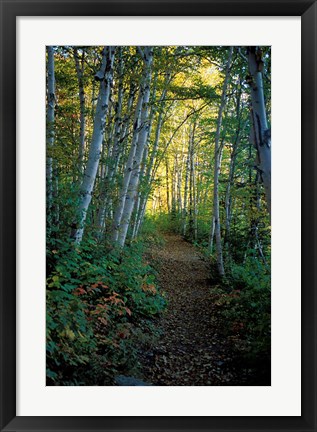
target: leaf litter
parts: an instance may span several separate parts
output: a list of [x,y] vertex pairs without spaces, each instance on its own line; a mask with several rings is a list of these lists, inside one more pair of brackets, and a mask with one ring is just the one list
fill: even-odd
[[139,355],[144,380],[158,386],[219,386],[250,385],[252,371],[237,362],[232,338],[225,338],[221,329],[225,324],[219,316],[219,308],[215,303],[215,296],[211,293],[214,287],[211,280],[210,267],[207,261],[195,246],[184,240],[181,236],[174,234],[164,234],[165,242],[164,246],[154,246],[149,254],[149,258],[158,272],[157,280],[160,288],[165,294],[168,302],[166,310],[156,323],[158,336],[155,342],[149,345],[142,346]]

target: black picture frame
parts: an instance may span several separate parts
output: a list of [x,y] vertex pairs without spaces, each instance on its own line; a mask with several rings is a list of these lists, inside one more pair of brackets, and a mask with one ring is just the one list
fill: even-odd
[[[1,324],[1,334],[0,431],[180,431],[184,430],[213,431],[316,431],[316,388],[316,267],[316,230],[315,226],[316,204],[316,151],[317,95],[316,91],[317,67],[316,43],[317,1],[305,0],[165,0],[158,1],[143,0],[101,0],[97,1],[81,0],[52,1],[12,0],[0,0],[1,14],[1,84],[0,93],[1,97],[0,196],[0,204]],[[302,415],[297,417],[137,417],[16,417],[16,294],[15,290],[16,270],[16,146],[16,16],[80,16],[156,16],[301,16],[302,112],[301,116],[302,128],[302,280],[302,408]],[[287,151],[287,143],[280,143],[285,146]]]

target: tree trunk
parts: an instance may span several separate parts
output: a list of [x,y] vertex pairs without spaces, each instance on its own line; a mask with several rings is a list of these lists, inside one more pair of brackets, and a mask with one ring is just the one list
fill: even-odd
[[48,154],[47,157],[46,171],[47,189],[47,207],[49,211],[51,210],[53,197],[53,160],[51,154],[52,148],[54,144],[55,134],[54,128],[55,114],[55,104],[56,100],[55,93],[55,81],[54,58],[54,51],[52,46],[48,46],[47,49],[47,115],[46,134],[47,148],[46,150]]
[[195,239],[195,187],[195,183],[194,160],[195,156],[194,149],[194,139],[196,124],[194,123],[193,127],[190,134],[189,153],[190,160],[189,183],[189,234],[192,239]]
[[137,197],[141,165],[144,151],[147,144],[148,134],[150,125],[149,122],[149,108],[150,92],[151,74],[153,58],[153,47],[144,47],[143,49],[139,48],[144,61],[144,75],[143,102],[142,106],[140,131],[139,133],[137,147],[132,167],[132,173],[130,179],[128,191],[126,195],[125,202],[120,229],[118,240],[118,246],[123,247],[125,243],[135,202]]
[[102,67],[97,73],[95,78],[100,81],[100,87],[94,122],[93,134],[87,163],[82,184],[80,190],[79,209],[78,207],[79,220],[77,229],[71,234],[76,244],[80,244],[84,231],[84,227],[88,209],[92,198],[92,194],[98,169],[105,126],[109,103],[111,89],[113,70],[113,65],[115,53],[115,47],[104,47],[103,54]]
[[184,190],[183,209],[183,220],[182,235],[184,236],[186,235],[187,223],[187,211],[188,191],[189,180],[190,168],[190,148],[188,147],[186,163],[185,181]]
[[84,62],[85,52],[83,48],[82,52],[81,61],[79,59],[78,53],[78,49],[74,47],[74,55],[76,70],[77,77],[79,90],[80,112],[80,132],[78,162],[78,167],[79,177],[83,172],[83,161],[85,146],[85,131],[86,127],[85,120],[85,100],[84,81],[83,77],[84,69]]
[[258,168],[264,187],[269,214],[271,217],[271,131],[268,127],[264,95],[262,72],[263,66],[262,53],[260,49],[256,47],[249,47],[248,50],[249,76],[249,83],[251,88],[252,118],[255,140],[255,144],[258,157]]
[[126,166],[122,186],[119,194],[119,198],[114,216],[111,239],[114,244],[118,241],[119,233],[125,202],[130,180],[133,167],[133,163],[136,152],[137,147],[140,128],[141,120],[141,113],[143,102],[144,94],[144,76],[141,83],[136,109],[135,112],[133,127],[133,133],[131,145],[127,163]]
[[[118,73],[119,79],[117,100],[115,106],[115,110],[113,132],[109,141],[109,151],[106,163],[107,170],[100,193],[100,208],[98,212],[98,218],[97,223],[98,229],[97,236],[101,241],[103,235],[108,204],[112,203],[113,191],[112,193],[113,179],[117,171],[122,151],[122,142],[120,140],[123,126],[122,113],[123,97],[124,93],[123,84],[123,68],[122,47],[118,47],[117,51]],[[128,102],[128,108],[132,108],[131,107]]]
[[230,160],[229,175],[226,189],[225,202],[225,216],[226,214],[225,223],[225,237],[224,241],[230,248],[230,229],[231,225],[232,207],[231,188],[234,183],[235,164],[236,164],[237,153],[240,140],[241,130],[242,126],[241,125],[241,84],[237,93],[236,104],[236,110],[235,114],[238,124],[234,135]]
[[197,197],[197,192],[196,177],[195,160],[195,156],[193,153],[193,158],[192,162],[193,168],[193,220],[194,236],[194,240],[197,241],[198,235],[198,220],[197,215],[198,217]]
[[160,104],[158,118],[156,126],[154,142],[152,150],[150,154],[150,160],[146,169],[145,179],[146,185],[146,192],[142,198],[140,206],[140,211],[135,232],[135,236],[137,236],[141,225],[144,219],[146,207],[149,196],[151,190],[151,186],[153,178],[153,172],[154,162],[157,154],[163,121],[163,112],[165,105],[165,101],[164,101],[167,91],[167,87],[169,83],[171,74],[169,72],[167,75],[166,85],[163,91],[159,101]]
[[166,178],[166,192],[167,210],[167,211],[169,215],[171,211],[170,202],[170,195],[169,178],[169,171],[168,160],[166,156],[165,160]]
[[231,63],[232,61],[233,47],[230,47],[226,67],[225,77],[223,85],[222,92],[221,101],[218,114],[216,133],[215,139],[214,168],[214,213],[213,211],[214,220],[216,245],[217,261],[217,265],[219,276],[222,277],[225,275],[223,260],[222,244],[221,237],[220,213],[219,208],[219,182],[221,149],[220,146],[220,135],[222,123],[223,112],[225,107],[226,101],[226,95],[229,78]]

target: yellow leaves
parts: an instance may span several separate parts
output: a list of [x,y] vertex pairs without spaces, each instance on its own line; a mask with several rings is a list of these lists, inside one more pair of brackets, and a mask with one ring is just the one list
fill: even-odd
[[209,85],[213,87],[216,87],[222,83],[223,79],[222,75],[221,74],[216,66],[209,66],[205,65],[205,67],[202,67],[200,71],[201,77],[204,84]]
[[68,327],[67,326],[63,332],[61,332],[61,336],[64,337],[65,337],[71,340],[72,342],[76,337],[76,336],[73,330],[72,330]]

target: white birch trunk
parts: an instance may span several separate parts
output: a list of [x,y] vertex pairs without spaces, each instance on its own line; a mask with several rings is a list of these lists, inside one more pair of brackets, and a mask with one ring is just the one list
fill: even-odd
[[89,150],[89,154],[82,184],[80,190],[80,196],[78,212],[79,216],[79,220],[78,227],[72,235],[76,244],[80,244],[84,231],[84,227],[88,209],[92,198],[92,194],[96,178],[100,157],[109,103],[111,88],[113,69],[113,65],[115,53],[115,47],[104,47],[103,54],[102,66],[94,78],[101,81],[95,115],[93,132],[91,145]]
[[147,191],[141,199],[140,210],[137,221],[137,225],[135,231],[135,236],[137,236],[141,225],[144,219],[146,207],[148,199],[150,193],[152,176],[154,161],[156,157],[158,148],[162,125],[163,123],[163,112],[161,109],[160,111],[156,127],[154,143],[153,148],[151,152],[150,160],[146,170],[145,180],[147,184]]
[[197,197],[196,175],[195,164],[195,155],[193,155],[193,202],[193,220],[194,236],[194,240],[197,241],[198,235],[198,220],[197,215],[198,217]]
[[185,182],[184,189],[183,209],[183,220],[182,235],[184,236],[186,235],[187,223],[187,206],[188,194],[188,190],[190,167],[190,150],[188,147],[188,150],[186,162]]
[[142,106],[140,131],[139,133],[137,147],[132,167],[132,173],[130,179],[128,190],[126,195],[124,208],[121,221],[118,239],[118,246],[123,247],[125,243],[130,222],[134,206],[138,191],[141,164],[143,156],[143,153],[147,144],[148,134],[150,125],[149,124],[149,107],[150,93],[151,71],[153,59],[153,47],[144,47],[142,54],[144,62],[144,77],[143,102]]
[[252,118],[255,138],[255,142],[258,158],[258,167],[264,187],[269,215],[271,215],[271,133],[268,127],[265,104],[262,72],[263,64],[261,50],[255,47],[249,47],[248,51],[249,73],[250,73],[249,82],[251,89],[252,113]]
[[141,112],[143,101],[143,95],[142,82],[138,98],[135,114],[133,128],[133,132],[132,141],[123,179],[123,183],[120,191],[118,203],[116,209],[114,216],[111,239],[114,244],[118,241],[120,226],[124,209],[125,201],[128,190],[130,180],[133,167],[133,161],[136,153],[141,119]]
[[78,160],[78,167],[79,175],[83,174],[83,160],[85,148],[85,132],[86,128],[85,117],[85,96],[83,75],[84,71],[84,58],[85,54],[84,49],[82,53],[81,64],[79,59],[78,52],[77,48],[74,48],[74,55],[78,85],[79,90],[80,112],[80,132]]
[[226,103],[226,93],[229,80],[230,69],[232,60],[233,48],[234,47],[230,47],[226,66],[226,70],[225,77],[223,85],[220,105],[218,115],[216,133],[215,139],[214,166],[214,204],[213,208],[214,228],[216,243],[217,265],[219,276],[222,277],[225,275],[223,260],[222,244],[221,237],[220,210],[219,212],[219,186],[220,164],[221,155],[220,140],[220,134],[221,130],[223,113]]

